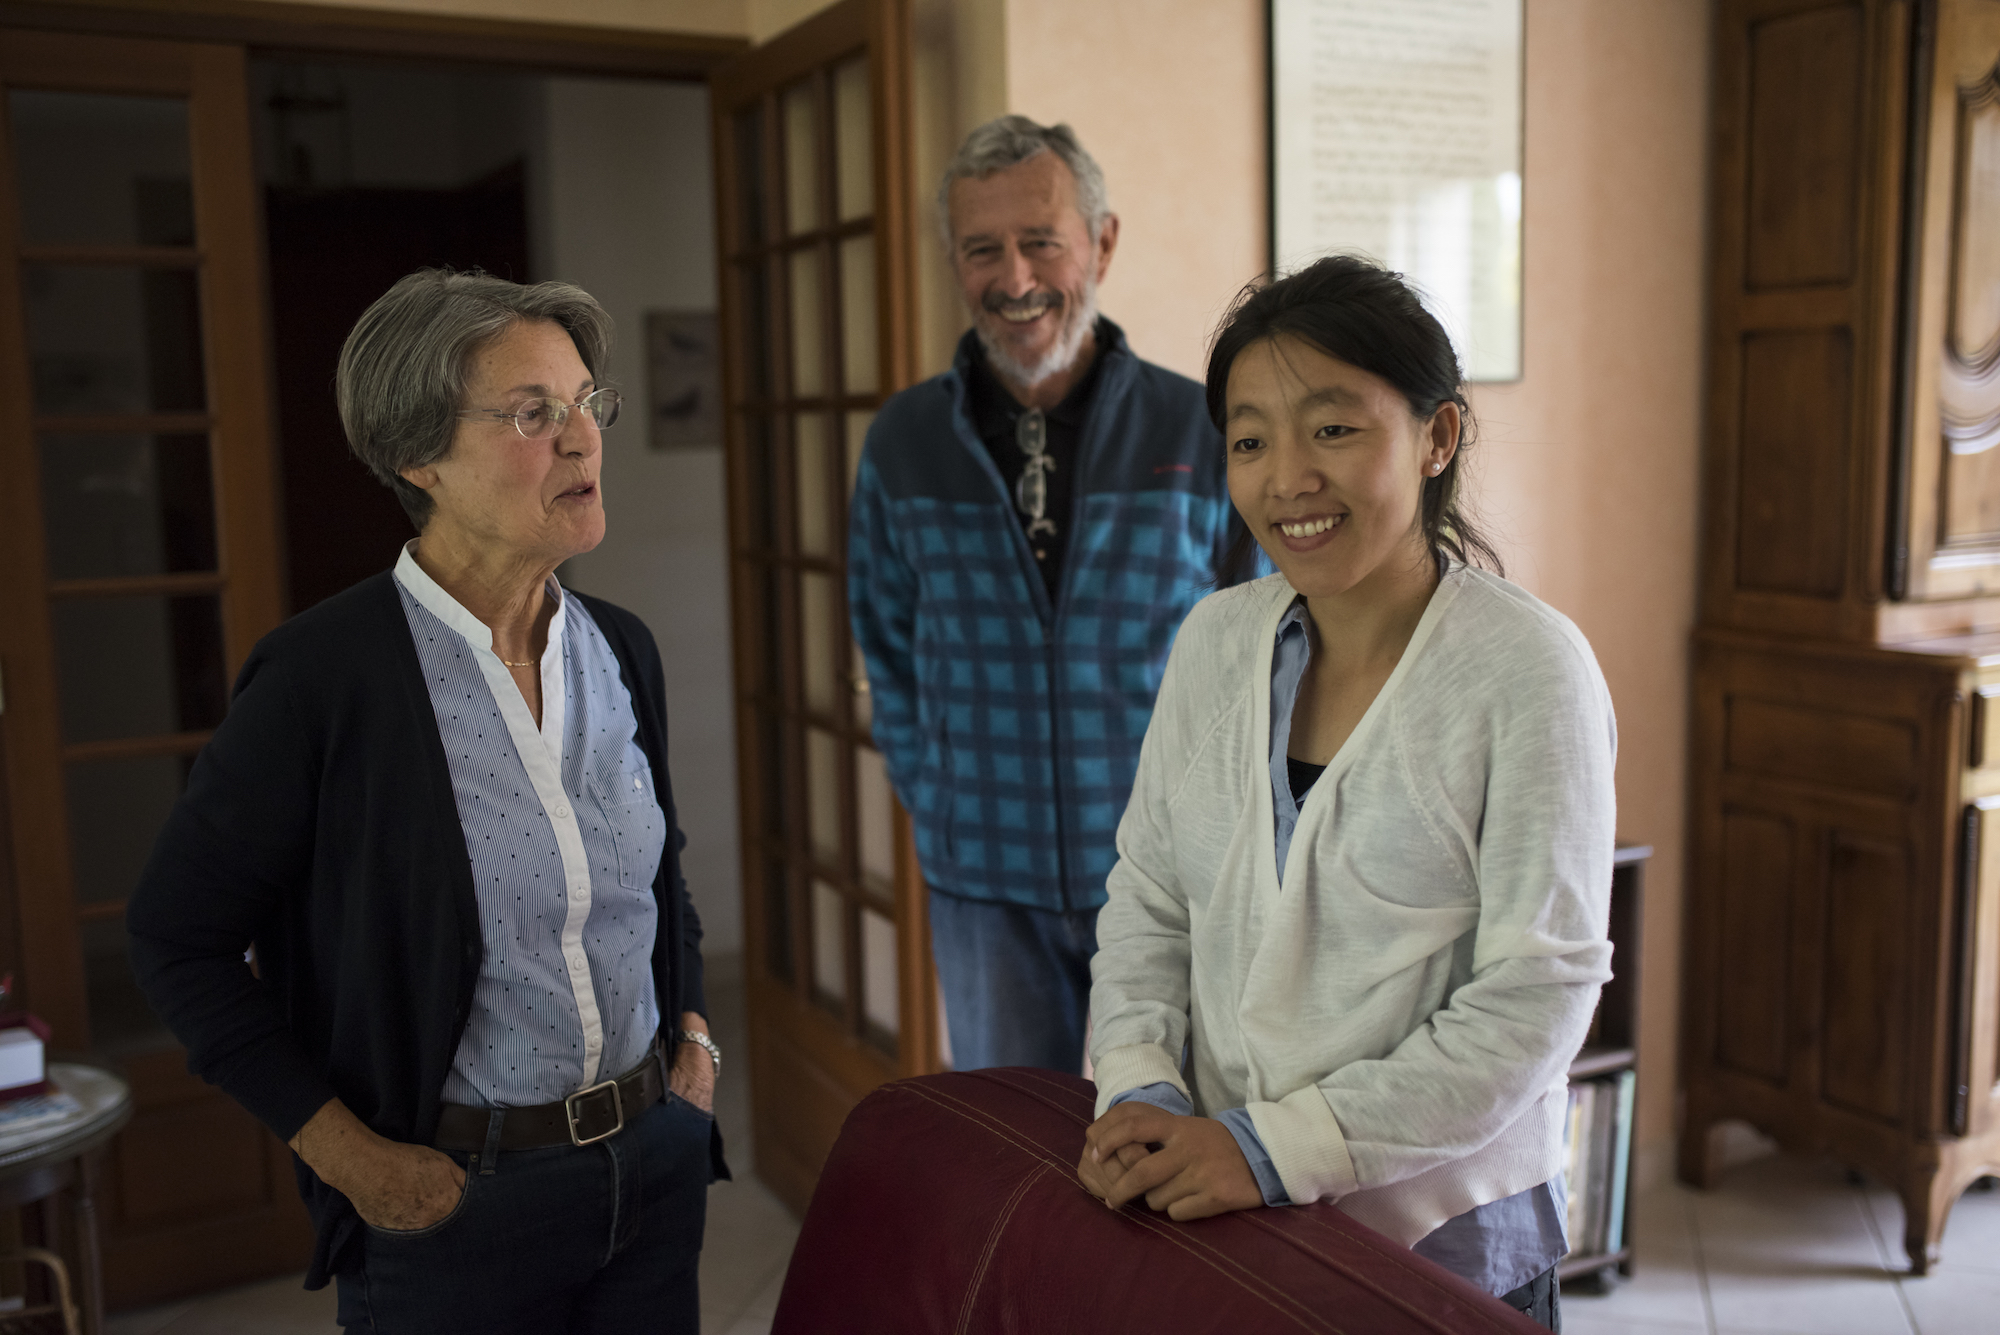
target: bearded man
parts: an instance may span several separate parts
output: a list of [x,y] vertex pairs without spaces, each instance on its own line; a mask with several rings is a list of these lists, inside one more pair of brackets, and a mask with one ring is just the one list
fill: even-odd
[[914,828],[916,851],[929,889],[934,952],[954,1067],[1029,1065],[1074,1072],[1082,1068],[1096,916],[1167,653],[1182,618],[1209,589],[1238,526],[1226,492],[1224,451],[1197,382],[1138,359],[1095,301],[1120,237],[1100,170],[1069,128],[1006,115],[973,130],[948,166],[938,192],[940,227],[973,322],[948,372],[890,398],[869,430],[851,511],[849,602],[873,697],[873,734]]

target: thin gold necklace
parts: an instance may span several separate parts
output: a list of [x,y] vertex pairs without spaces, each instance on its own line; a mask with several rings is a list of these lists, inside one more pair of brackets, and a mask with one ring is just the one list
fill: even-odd
[[519,668],[532,667],[537,664],[533,660],[517,663],[502,659],[502,664],[510,668]]

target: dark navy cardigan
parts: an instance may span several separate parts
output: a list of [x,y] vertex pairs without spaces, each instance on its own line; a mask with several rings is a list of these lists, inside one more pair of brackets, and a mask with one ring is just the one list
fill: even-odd
[[[237,680],[228,714],[193,766],[185,793],[171,813],[126,911],[134,969],[148,1000],[189,1052],[189,1069],[221,1088],[286,1141],[335,1096],[376,1132],[398,1142],[428,1144],[436,1133],[443,1085],[468,1017],[483,952],[475,890],[448,766],[406,618],[390,574],[385,571],[295,617],[257,643]],[[659,1005],[670,1026],[686,1011],[705,1012],[699,923],[679,867],[680,836],[668,778],[664,678],[653,638],[636,616],[575,593],[587,608],[618,658],[672,838],[653,883],[660,910],[652,963]],[[298,1183],[318,1231],[307,1287],[359,1260],[360,1222],[350,1203],[298,1161]],[[727,1178],[719,1132],[711,1140],[711,1170]],[[253,941],[261,977],[253,977],[242,956]]]

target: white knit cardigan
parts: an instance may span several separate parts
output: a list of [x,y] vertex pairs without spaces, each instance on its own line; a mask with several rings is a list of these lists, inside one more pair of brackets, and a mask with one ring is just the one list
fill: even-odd
[[1092,1004],[1099,1115],[1119,1092],[1163,1080],[1185,1090],[1201,1114],[1245,1105],[1292,1201],[1336,1200],[1352,1216],[1407,1245],[1470,1208],[1540,1185],[1560,1172],[1567,1064],[1580,1045],[1610,962],[1607,921],[1614,828],[1615,721],[1608,692],[1589,645],[1569,620],[1516,586],[1485,572],[1455,565],[1441,581],[1393,674],[1304,801],[1281,884],[1276,869],[1269,744],[1271,671],[1276,627],[1296,594],[1280,575],[1205,598],[1180,629],[1147,734],[1099,921]]

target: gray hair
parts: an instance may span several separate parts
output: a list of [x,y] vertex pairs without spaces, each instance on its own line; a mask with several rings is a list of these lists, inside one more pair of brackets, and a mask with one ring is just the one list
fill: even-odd
[[612,322],[602,306],[582,288],[558,282],[523,285],[475,270],[422,269],[401,279],[363,313],[343,345],[336,376],[337,409],[351,450],[379,481],[390,487],[420,532],[436,507],[427,493],[400,476],[403,469],[435,463],[449,452],[476,354],[518,321],[552,321],[567,331],[593,379],[607,362],[612,336]]
[[962,143],[943,174],[936,200],[939,230],[948,252],[952,246],[949,211],[949,192],[954,180],[984,177],[1026,161],[1044,152],[1052,152],[1067,166],[1075,179],[1078,207],[1094,244],[1110,211],[1103,172],[1066,123],[1043,126],[1028,117],[1010,114],[998,117],[975,128]]

